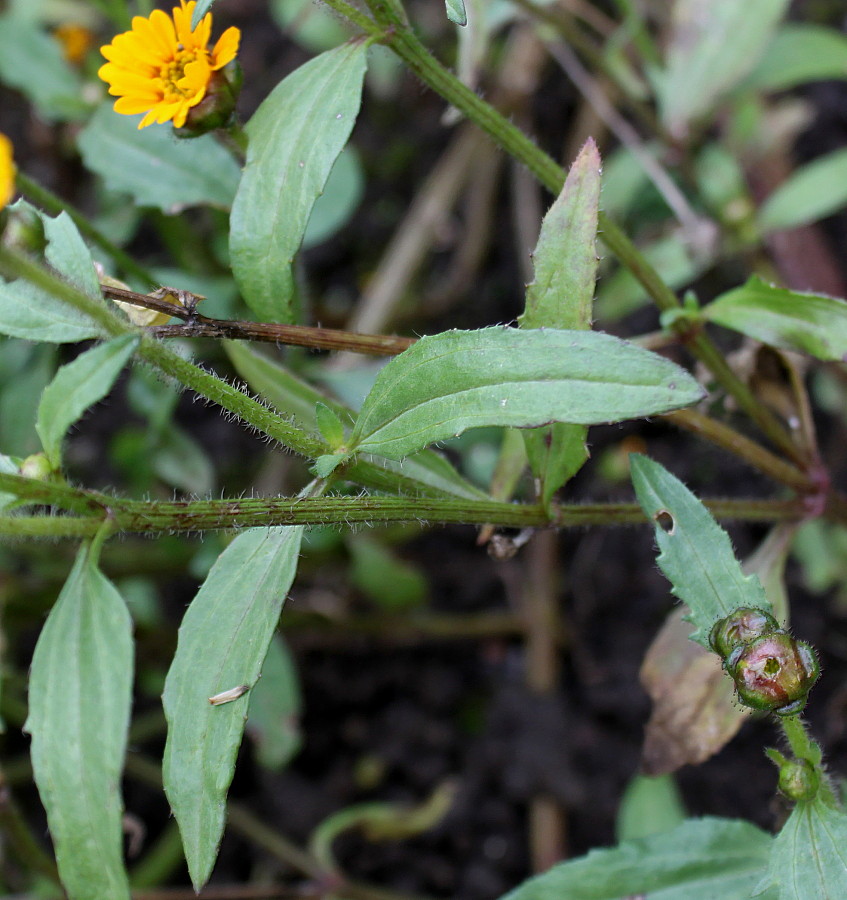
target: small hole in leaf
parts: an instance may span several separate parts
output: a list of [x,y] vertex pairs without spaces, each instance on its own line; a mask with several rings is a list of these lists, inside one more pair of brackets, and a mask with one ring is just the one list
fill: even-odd
[[665,510],[661,510],[655,514],[654,521],[667,533],[673,535],[675,528],[675,523],[671,514]]

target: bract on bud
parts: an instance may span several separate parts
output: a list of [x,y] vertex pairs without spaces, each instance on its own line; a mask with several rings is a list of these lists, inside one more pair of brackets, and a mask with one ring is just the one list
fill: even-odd
[[737,646],[746,644],[754,639],[779,629],[778,623],[773,616],[761,609],[742,607],[730,615],[716,622],[711,631],[709,641],[711,648],[725,660]]
[[226,126],[232,118],[242,81],[241,67],[235,60],[222,70],[214,71],[211,76],[203,99],[188,111],[183,127],[174,130],[177,137],[186,138],[197,137],[210,131]]
[[739,699],[743,704],[755,709],[770,710],[779,715],[793,715],[801,711],[806,703],[808,692],[819,677],[820,669],[816,655],[808,644],[796,640],[785,631],[777,630],[738,646],[730,653],[725,662],[725,668],[735,682]]

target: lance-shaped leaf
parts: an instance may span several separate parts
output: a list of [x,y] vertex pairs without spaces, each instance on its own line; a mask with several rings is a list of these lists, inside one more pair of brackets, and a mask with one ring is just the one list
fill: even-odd
[[[101,328],[86,315],[22,279],[6,282],[0,279],[0,333],[35,341],[63,343],[101,336]],[[53,219],[21,199],[10,208],[14,213],[38,217],[42,225],[47,242],[45,258],[60,275],[91,297],[100,298],[100,290],[92,258],[74,223],[64,211]]]
[[366,399],[350,440],[350,449],[399,459],[431,443],[461,434],[468,428],[491,426],[531,427],[558,421],[579,424],[594,424],[646,416],[687,405],[703,398],[703,389],[687,372],[664,358],[603,333],[560,330],[520,330],[496,327],[473,331],[452,331],[423,338],[382,369]]
[[230,153],[209,134],[180,142],[165,128],[138,129],[138,118],[115,113],[109,104],[102,104],[78,137],[78,147],[87,168],[102,177],[111,190],[132,195],[139,205],[156,207],[172,215],[187,207],[201,204],[228,209],[233,200],[240,177],[239,167]]
[[660,553],[657,559],[659,566],[672,585],[673,593],[689,606],[689,620],[697,627],[690,639],[709,649],[708,636],[714,623],[740,607],[751,607],[773,612],[757,575],[745,576],[732,548],[729,537],[694,494],[658,463],[640,454],[632,454],[630,458],[632,478],[638,500],[649,520],[653,522]]
[[816,221],[837,211],[847,204],[847,149],[841,149],[832,153],[819,157],[795,170],[765,201],[757,216],[759,227],[765,232],[794,227]]
[[191,21],[191,26],[192,30],[196,28],[205,14],[211,7],[214,1],[215,0],[198,0],[193,13]]
[[445,0],[446,4],[446,11],[449,19],[456,24],[463,27],[467,25],[468,21],[464,0]]
[[760,897],[767,891],[776,891],[779,900],[808,900],[812,898],[839,898],[847,896],[847,815],[818,800],[799,801],[772,844],[768,874],[761,882],[753,896]]
[[304,235],[311,211],[327,180],[334,163],[346,143],[358,113],[366,64],[366,45],[360,41],[343,45],[309,61],[284,79],[264,101],[245,127],[249,138],[246,165],[232,209],[230,243],[233,271],[246,302],[261,319],[269,321],[291,321],[294,289],[292,262]]
[[61,446],[66,432],[81,416],[86,409],[103,398],[110,390],[119,374],[131,356],[140,339],[134,335],[124,335],[87,351],[68,364],[59,369],[51,382],[44,390],[38,409],[36,428],[48,459],[55,471],[61,468]]
[[[294,417],[298,425],[314,432],[318,430],[315,412],[317,403],[323,403],[336,413],[345,423],[354,421],[352,411],[298,378],[277,362],[256,351],[245,342],[228,341],[223,343],[230,360],[238,373],[250,386],[284,415]],[[397,480],[393,490],[430,496],[456,496],[471,499],[485,499],[486,495],[463,477],[447,459],[433,451],[424,451],[400,464],[381,458],[370,460],[394,473]],[[352,479],[361,484],[368,484],[366,472],[358,472],[354,469],[349,473]],[[380,489],[385,490],[389,485],[379,484]]]
[[780,28],[758,64],[745,83],[745,88],[750,87],[758,90],[781,91],[812,81],[823,80],[847,79],[847,37],[837,29],[817,25],[793,23]]
[[742,286],[722,295],[702,309],[703,316],[713,322],[774,346],[805,353],[826,361],[844,361],[847,357],[847,302],[833,297],[791,291],[768,284],[754,275]]
[[[535,278],[527,287],[526,308],[519,321],[520,328],[552,328],[582,330],[590,330],[598,262],[596,240],[600,187],[601,160],[595,142],[589,138],[570,170],[561,193],[545,216],[533,257]],[[525,432],[524,438],[533,475],[541,481],[542,502],[547,505],[555,492],[581,468],[588,456],[586,446],[587,426],[560,424]]]
[[288,591],[295,575],[302,532],[302,527],[253,528],[239,535],[219,557],[186,613],[180,629],[176,653],[167,677],[163,697],[168,733],[163,762],[163,780],[168,799],[179,825],[190,875],[197,891],[206,882],[212,869],[222,835],[226,814],[225,802],[245,724],[250,689],[256,683]]
[[673,134],[682,138],[687,134],[689,123],[709,112],[720,98],[752,70],[763,53],[788,6],[788,0],[758,0],[754,3],[740,3],[736,0],[712,0],[705,4],[700,0],[676,0],[673,7],[673,23],[668,49],[666,69],[657,85],[661,120]]
[[[547,872],[529,880],[506,896],[503,900],[616,900],[624,896],[642,895],[670,900],[698,900],[708,898],[748,898],[767,864],[768,854],[772,841],[768,834],[748,822],[708,817],[688,820],[672,831],[641,839],[625,841],[615,848],[593,850],[586,856],[556,865]],[[768,892],[767,900],[775,900],[777,894]]]
[[119,789],[130,713],[133,655],[130,616],[117,590],[99,571],[91,549],[87,544],[79,552],[72,570],[42,630],[33,656],[29,693],[29,715],[25,728],[32,736],[32,758],[35,780],[45,807],[62,882],[72,900],[121,900],[130,896],[123,860],[122,806]]

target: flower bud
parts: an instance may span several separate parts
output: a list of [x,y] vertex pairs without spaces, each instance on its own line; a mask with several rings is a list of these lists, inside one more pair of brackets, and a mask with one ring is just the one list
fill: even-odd
[[21,462],[19,471],[22,476],[41,481],[46,481],[51,477],[53,470],[49,461],[44,453],[37,453],[27,457]]
[[820,777],[811,763],[805,759],[792,759],[784,762],[780,767],[778,779],[778,786],[781,793],[792,801],[811,800],[817,795],[820,785]]
[[779,629],[779,625],[773,616],[761,609],[742,607],[736,610],[730,615],[716,622],[711,631],[709,638],[710,647],[725,660],[737,646],[746,644],[754,639]]
[[808,692],[820,675],[820,667],[816,656],[809,644],[796,640],[785,631],[777,630],[765,634],[735,648],[726,659],[725,668],[735,682],[739,699],[743,704],[756,709],[770,710],[782,716],[798,714],[805,705]]
[[177,136],[183,138],[196,137],[227,125],[232,117],[243,79],[241,69],[237,62],[233,62],[221,70],[213,71],[202,100],[189,110],[183,127],[174,130]]

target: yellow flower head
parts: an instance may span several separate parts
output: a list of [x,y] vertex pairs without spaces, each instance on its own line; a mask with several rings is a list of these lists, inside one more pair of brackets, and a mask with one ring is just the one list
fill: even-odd
[[4,134],[0,133],[0,209],[6,206],[12,198],[14,191],[14,186],[16,170],[13,160],[11,142]]
[[240,29],[231,26],[224,32],[212,49],[208,49],[212,23],[211,13],[207,13],[193,32],[190,25],[196,1],[180,0],[180,6],[173,8],[171,18],[160,10],[154,10],[149,17],[133,16],[131,30],[116,36],[110,44],[101,48],[101,52],[109,61],[99,69],[98,76],[110,84],[109,93],[120,98],[113,105],[116,112],[128,115],[146,113],[138,127],[142,128],[154,122],[161,123],[172,120],[175,128],[183,127],[190,110],[204,98],[214,73],[235,58],[240,40]]

